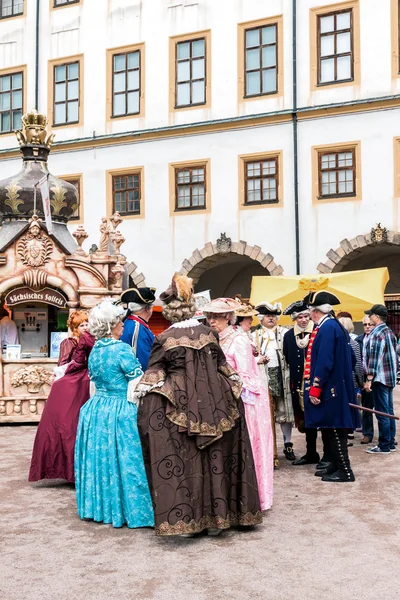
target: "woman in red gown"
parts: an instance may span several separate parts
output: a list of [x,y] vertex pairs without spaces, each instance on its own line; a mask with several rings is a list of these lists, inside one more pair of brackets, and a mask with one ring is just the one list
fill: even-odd
[[53,382],[37,431],[32,456],[29,478],[31,482],[43,479],[63,479],[74,484],[74,453],[76,434],[80,409],[90,396],[90,382],[88,374],[88,358],[95,341],[93,337],[87,330],[87,314],[82,311],[77,311],[71,315],[68,323],[73,335],[61,344],[59,366],[66,365],[65,375]]

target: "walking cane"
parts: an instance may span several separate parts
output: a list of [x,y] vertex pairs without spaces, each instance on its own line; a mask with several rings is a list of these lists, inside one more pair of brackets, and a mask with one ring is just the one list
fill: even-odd
[[400,420],[398,416],[393,415],[372,409],[364,407],[362,407],[356,404],[349,403],[350,407],[354,408],[367,412],[381,416],[397,420]]

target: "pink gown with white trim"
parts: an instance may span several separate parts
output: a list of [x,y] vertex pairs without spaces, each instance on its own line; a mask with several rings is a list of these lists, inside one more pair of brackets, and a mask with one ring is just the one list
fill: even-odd
[[273,470],[274,448],[268,392],[262,381],[252,347],[251,342],[247,335],[242,329],[230,326],[218,335],[220,344],[228,363],[236,370],[243,382],[242,399],[244,403],[246,421],[250,437],[255,465],[261,506],[261,510],[267,510],[271,508],[273,501]]

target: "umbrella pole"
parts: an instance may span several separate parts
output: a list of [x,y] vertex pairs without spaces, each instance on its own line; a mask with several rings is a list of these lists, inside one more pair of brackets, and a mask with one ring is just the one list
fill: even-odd
[[393,415],[372,409],[360,406],[356,404],[349,403],[349,406],[357,409],[377,415],[397,420],[400,420],[400,418],[394,415]]

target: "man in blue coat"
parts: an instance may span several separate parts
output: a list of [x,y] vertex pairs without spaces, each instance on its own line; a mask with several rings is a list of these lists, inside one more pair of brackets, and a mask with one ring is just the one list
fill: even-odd
[[142,287],[140,288],[132,288],[124,291],[121,295],[120,302],[127,305],[129,315],[124,322],[124,329],[121,337],[121,341],[128,343],[133,349],[141,365],[143,372],[147,369],[150,353],[153,343],[155,337],[149,327],[148,322],[152,314],[153,306],[155,299],[155,288]]
[[353,422],[349,403],[355,401],[355,393],[352,374],[352,359],[349,336],[332,314],[332,306],[341,303],[336,296],[328,292],[321,291],[311,294],[308,302],[311,318],[316,326],[311,336],[308,347],[304,375],[305,384],[304,396],[305,423],[307,428],[320,428],[325,443],[332,461],[328,468],[317,471],[316,475],[321,476],[323,481],[334,482],[353,482],[355,478],[350,466],[347,444],[347,430],[353,429]]

